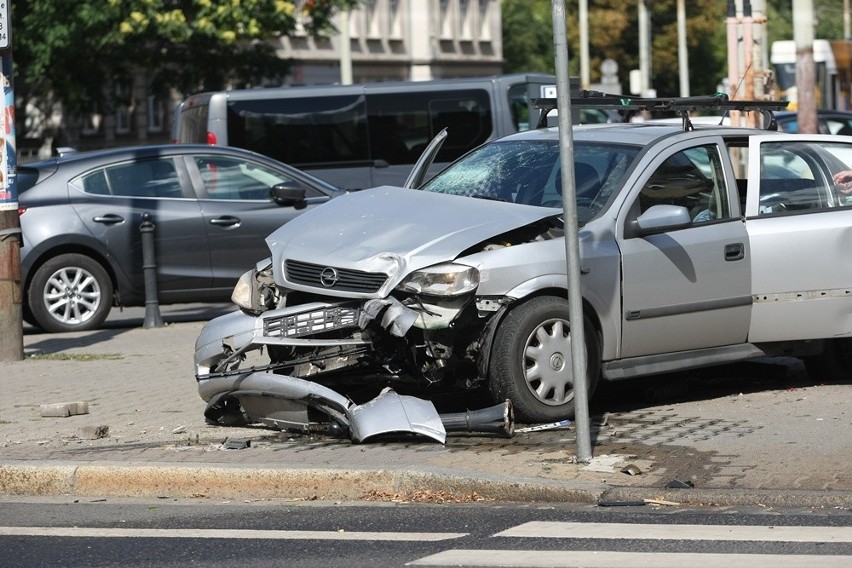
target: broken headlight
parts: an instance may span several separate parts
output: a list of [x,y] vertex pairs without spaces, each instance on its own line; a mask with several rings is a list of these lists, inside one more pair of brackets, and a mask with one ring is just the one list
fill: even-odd
[[243,274],[238,281],[231,296],[231,300],[242,309],[254,314],[258,314],[275,307],[278,299],[278,292],[273,279],[271,260],[266,260],[261,262],[253,269]]
[[455,296],[471,292],[477,288],[479,283],[479,272],[475,268],[458,264],[448,263],[425,268],[414,272],[407,276],[397,288],[410,293],[434,296]]

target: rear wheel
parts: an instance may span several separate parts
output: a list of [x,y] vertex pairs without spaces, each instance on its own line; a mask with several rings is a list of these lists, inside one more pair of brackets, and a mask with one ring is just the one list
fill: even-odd
[[49,260],[35,271],[28,290],[27,299],[28,308],[34,322],[45,331],[52,332],[83,331],[97,328],[104,322],[111,308],[113,289],[112,283],[106,270],[95,260],[87,256],[79,254],[63,254]]
[[[495,335],[488,375],[489,390],[495,402],[511,399],[518,421],[525,423],[551,422],[574,417],[574,390],[575,380],[573,369],[570,325],[567,300],[551,296],[542,296],[528,301],[511,310],[501,323]],[[597,383],[600,367],[600,351],[597,333],[588,318],[584,318],[584,330],[587,361],[588,396],[593,393]]]

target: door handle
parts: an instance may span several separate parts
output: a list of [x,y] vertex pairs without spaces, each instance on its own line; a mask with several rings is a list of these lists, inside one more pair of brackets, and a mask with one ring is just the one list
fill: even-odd
[[734,243],[725,245],[724,252],[724,256],[726,261],[736,261],[740,260],[744,258],[744,252],[745,248],[743,243]]
[[235,226],[239,225],[241,221],[239,218],[232,216],[224,216],[222,217],[214,218],[209,221],[211,224],[219,226]]
[[124,222],[124,217],[114,214],[108,214],[101,216],[95,216],[93,219],[94,222],[103,224],[110,225],[118,224]]

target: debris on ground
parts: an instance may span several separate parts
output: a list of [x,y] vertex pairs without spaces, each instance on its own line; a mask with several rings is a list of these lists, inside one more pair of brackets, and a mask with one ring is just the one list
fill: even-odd
[[479,495],[475,492],[459,495],[444,491],[420,490],[405,492],[400,492],[392,493],[372,490],[360,498],[367,501],[387,501],[401,503],[415,502],[420,503],[460,503],[479,502],[489,500]]

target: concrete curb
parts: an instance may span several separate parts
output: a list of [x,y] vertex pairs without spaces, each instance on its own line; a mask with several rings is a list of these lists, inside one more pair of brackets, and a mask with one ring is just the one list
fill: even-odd
[[481,476],[473,477],[438,471],[306,469],[232,466],[226,465],[148,464],[34,463],[25,464],[0,464],[0,495],[13,496],[140,497],[155,498],[164,497],[187,498],[321,500],[357,501],[369,498],[379,500],[388,499],[415,500],[415,494],[439,494],[446,500],[470,500],[477,498],[496,501],[595,504],[614,507],[644,505],[646,500],[661,500],[685,506],[758,506],[781,508],[837,508],[852,509],[852,493],[839,491],[799,491],[712,489],[665,490],[658,488],[627,488],[593,484],[501,476]]

